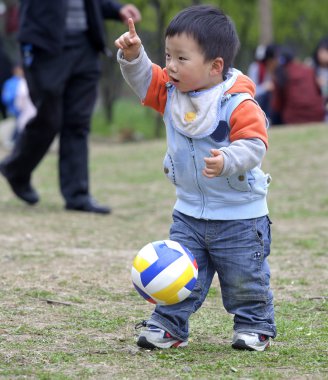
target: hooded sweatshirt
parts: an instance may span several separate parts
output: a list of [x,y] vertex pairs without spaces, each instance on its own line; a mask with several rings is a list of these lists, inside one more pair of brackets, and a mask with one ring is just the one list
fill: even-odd
[[[170,181],[175,185],[177,198],[174,208],[180,212],[198,219],[215,220],[226,220],[249,219],[266,215],[268,211],[266,199],[267,191],[270,181],[270,176],[263,173],[260,167],[268,145],[268,139],[265,115],[254,100],[255,84],[238,70],[230,69],[225,80],[220,84],[205,90],[182,93],[170,83],[166,70],[152,63],[142,48],[138,58],[130,62],[123,59],[122,52],[118,50],[118,58],[124,78],[139,97],[144,105],[151,107],[163,115],[166,128],[167,150],[164,160],[164,172]],[[224,166],[220,176],[213,178],[207,178],[201,173],[205,166],[204,157],[210,156],[210,149],[219,149],[224,157]]]

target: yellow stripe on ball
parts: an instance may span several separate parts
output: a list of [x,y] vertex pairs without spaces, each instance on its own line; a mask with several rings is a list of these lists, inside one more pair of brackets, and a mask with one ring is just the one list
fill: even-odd
[[[152,293],[152,297],[161,301],[164,301],[166,305],[167,304],[174,304],[180,301],[177,294],[179,290],[185,286],[194,276],[194,272],[191,265],[188,265],[188,266],[185,271],[181,274],[179,278],[170,284],[170,285],[155,293]],[[174,296],[171,295],[173,294]]]
[[133,263],[133,267],[140,273],[142,272],[150,266],[150,263],[146,260],[138,255],[137,255],[134,260]]

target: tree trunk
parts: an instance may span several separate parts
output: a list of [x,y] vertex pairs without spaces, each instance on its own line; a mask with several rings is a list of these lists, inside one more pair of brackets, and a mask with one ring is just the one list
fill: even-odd
[[[164,42],[165,20],[165,11],[161,7],[161,2],[158,0],[153,0],[152,3],[155,9],[156,14],[157,26],[156,40],[158,41],[156,52],[157,60],[159,66],[163,67],[165,66],[164,55]],[[160,137],[163,126],[163,121],[162,116],[158,114],[156,118],[155,129],[155,137]]]
[[259,0],[258,6],[259,4],[260,34],[260,44],[265,45],[267,45],[273,42],[273,37],[272,16],[272,0]]

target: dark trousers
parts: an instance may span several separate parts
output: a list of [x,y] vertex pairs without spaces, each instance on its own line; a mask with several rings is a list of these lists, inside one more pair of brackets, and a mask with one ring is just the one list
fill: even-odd
[[91,117],[97,94],[97,84],[100,72],[98,55],[85,34],[70,39],[62,54],[54,56],[45,51],[38,49],[34,49],[32,63],[24,64],[24,69],[31,97],[37,109],[37,115],[29,122],[16,143],[10,155],[3,161],[9,177],[18,183],[25,183],[31,180],[32,173],[44,156],[57,134],[59,134],[59,174],[60,188],[67,205],[77,206],[86,202],[89,198],[88,153],[88,137],[90,130]]

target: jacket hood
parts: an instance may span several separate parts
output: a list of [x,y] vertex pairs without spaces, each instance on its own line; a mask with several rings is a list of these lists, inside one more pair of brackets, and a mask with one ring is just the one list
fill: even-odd
[[254,82],[247,76],[243,74],[239,71],[235,69],[229,70],[229,74],[236,78],[233,83],[231,87],[225,92],[226,94],[239,93],[247,93],[251,95],[253,97],[255,96],[256,86]]

